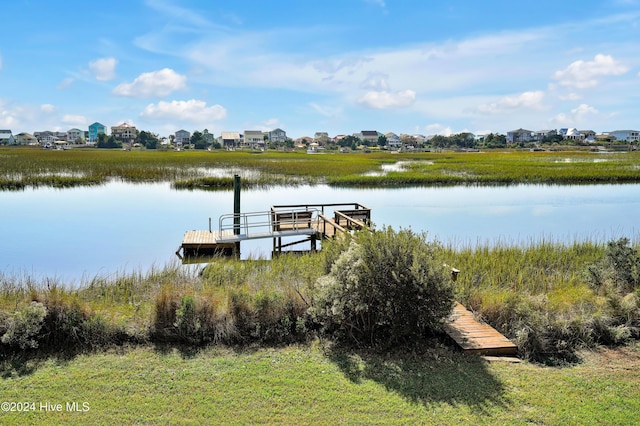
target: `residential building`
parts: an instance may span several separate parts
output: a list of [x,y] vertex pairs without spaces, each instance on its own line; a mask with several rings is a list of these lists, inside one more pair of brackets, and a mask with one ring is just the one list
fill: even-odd
[[368,130],[362,130],[361,132],[354,135],[364,142],[363,143],[370,145],[375,144],[377,144],[380,133],[376,131]]
[[111,126],[111,134],[115,139],[124,143],[130,144],[134,143],[138,135],[138,131],[136,127],[127,123],[123,123],[116,126]]
[[583,140],[588,140],[586,139],[595,140],[596,132],[592,130],[579,130],[579,133],[583,136]]
[[536,141],[541,141],[545,138],[549,138],[558,135],[558,134],[557,130],[553,129],[555,130],[543,130],[535,131],[533,136],[533,140]]
[[255,149],[259,149],[264,148],[265,144],[264,137],[264,132],[257,130],[245,130],[242,144],[247,147]]
[[507,143],[525,143],[533,141],[533,136],[534,132],[521,128],[507,132]]
[[387,145],[389,149],[398,149],[401,147],[402,143],[400,136],[392,132],[389,132],[384,135],[386,137],[387,141]]
[[617,141],[636,142],[640,142],[640,131],[636,130],[617,130],[610,132],[605,132],[605,134],[615,137]]
[[212,145],[215,139],[213,133],[209,133],[208,129],[204,129],[204,130],[202,133],[203,139],[206,141],[207,145]]
[[76,141],[80,142],[84,140],[84,131],[81,130],[76,128],[74,128],[67,131],[67,141],[70,143],[77,143]]
[[11,130],[0,130],[0,145],[12,145],[16,143],[13,135]]
[[221,132],[221,134],[218,138],[219,143],[225,148],[234,148],[240,145],[241,141],[241,136],[239,132]]
[[15,143],[19,145],[38,145],[38,141],[36,137],[31,134],[23,132],[18,134],[15,137]]
[[566,133],[563,139],[570,140],[581,142],[585,139],[584,135],[579,132],[576,128],[569,128]]
[[185,130],[181,129],[181,130],[175,132],[174,143],[178,146],[188,145],[190,143],[191,133]]
[[330,140],[330,139],[327,132],[315,132],[313,139],[313,142],[318,144],[322,146],[326,145]]
[[287,138],[286,132],[283,130],[279,128],[278,128],[268,132],[268,137],[270,142],[281,143],[282,143],[286,142]]
[[93,144],[97,142],[100,134],[106,134],[106,126],[100,123],[96,122],[88,126],[88,136],[87,141],[88,143]]
[[34,135],[40,144],[52,144],[57,141],[66,141],[67,137],[67,132],[41,131],[35,131]]

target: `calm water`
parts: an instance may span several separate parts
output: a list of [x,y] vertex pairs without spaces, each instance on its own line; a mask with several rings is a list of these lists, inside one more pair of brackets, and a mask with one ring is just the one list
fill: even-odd
[[[187,229],[208,229],[208,218],[212,217],[216,229],[218,216],[233,212],[233,192],[175,191],[166,183],[141,185],[113,182],[100,187],[57,190],[42,189],[0,193],[0,271],[9,274],[28,274],[37,279],[51,277],[75,283],[94,277],[133,271],[146,271],[153,266],[161,267],[176,260],[175,254]],[[588,238],[602,240],[624,236],[635,237],[637,216],[640,209],[640,184],[628,185],[473,187],[387,189],[335,189],[323,186],[244,191],[242,195],[242,212],[266,211],[272,204],[358,202],[372,208],[372,221],[378,226],[409,227],[417,231],[427,231],[430,237],[455,244],[536,241],[542,238],[571,241]],[[272,240],[260,240],[242,245],[242,256],[269,256]]]

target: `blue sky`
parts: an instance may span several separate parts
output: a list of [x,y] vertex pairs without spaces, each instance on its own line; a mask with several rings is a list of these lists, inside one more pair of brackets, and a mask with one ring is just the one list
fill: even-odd
[[167,136],[178,130],[234,131],[283,129],[293,138],[324,131],[332,135],[371,130],[384,132],[432,134],[505,132],[521,127],[534,130],[574,127],[602,131],[640,128],[640,0],[523,1],[328,0],[251,0],[113,0],[108,2],[29,0],[15,0],[3,3],[0,39],[0,127],[14,133],[82,128],[97,121],[109,127],[124,122]]

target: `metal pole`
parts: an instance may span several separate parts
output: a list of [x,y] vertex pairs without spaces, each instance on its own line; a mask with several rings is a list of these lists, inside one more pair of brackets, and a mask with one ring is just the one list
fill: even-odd
[[240,211],[241,213],[240,196],[241,191],[240,184],[240,176],[235,174],[234,179],[234,235],[240,235]]
[[[240,196],[241,190],[240,175],[234,175],[234,235],[240,235],[240,215],[241,209]],[[238,259],[240,256],[240,241],[235,244],[235,255]]]

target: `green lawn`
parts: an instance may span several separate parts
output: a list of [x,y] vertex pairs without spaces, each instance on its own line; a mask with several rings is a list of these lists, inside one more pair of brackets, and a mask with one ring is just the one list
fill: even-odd
[[[181,352],[174,348],[139,347],[66,358],[3,362],[0,386],[3,401],[35,402],[35,411],[0,413],[0,424],[302,424],[534,424],[616,425],[636,424],[640,408],[640,346],[583,354],[583,363],[562,367],[545,367],[528,363],[489,362],[479,357],[456,353],[446,345],[433,341],[428,349],[417,349],[408,354],[377,355],[361,352],[337,350],[318,344],[236,351],[211,347],[194,353]],[[48,402],[64,406],[62,413],[40,410],[40,404]],[[87,412],[67,412],[65,403],[74,401]]]

